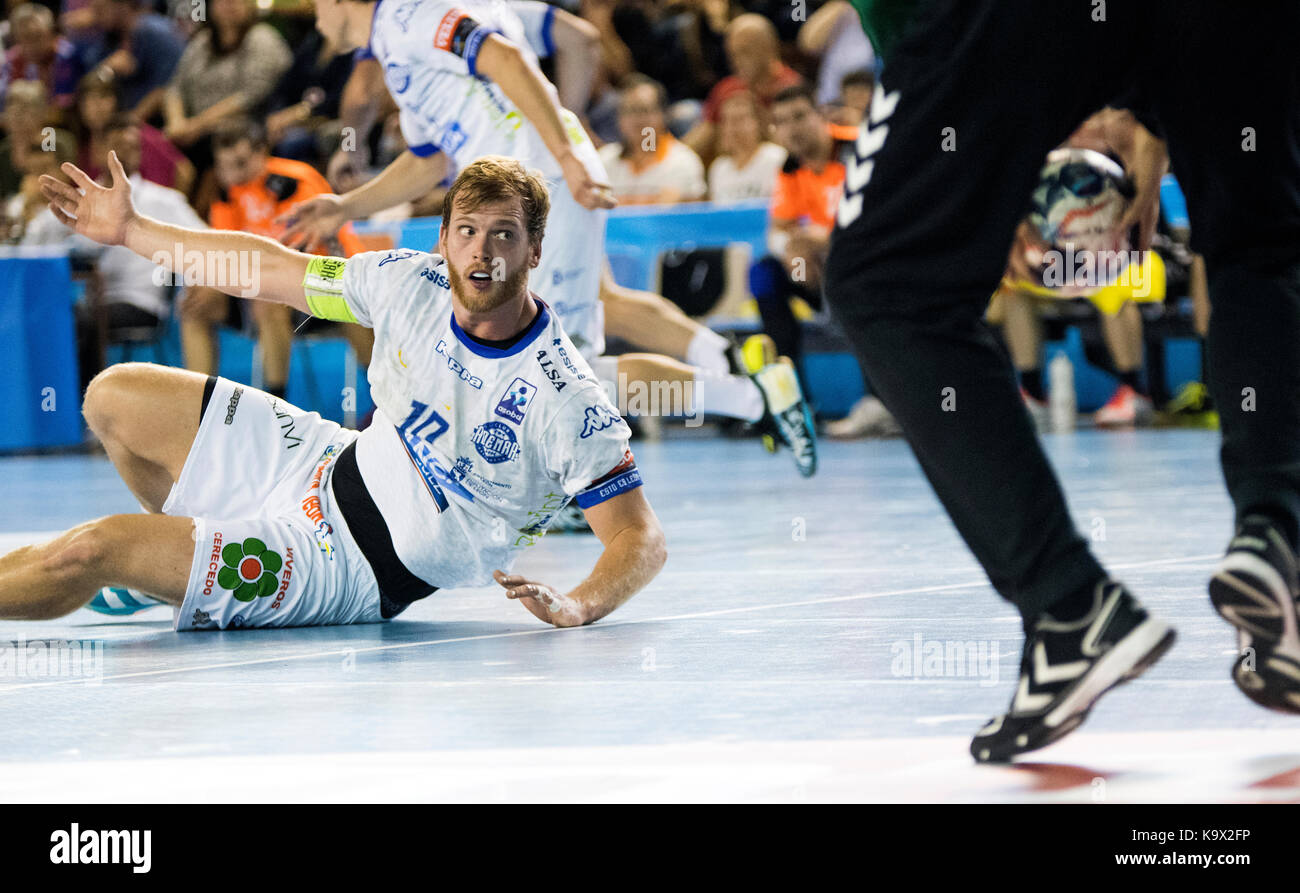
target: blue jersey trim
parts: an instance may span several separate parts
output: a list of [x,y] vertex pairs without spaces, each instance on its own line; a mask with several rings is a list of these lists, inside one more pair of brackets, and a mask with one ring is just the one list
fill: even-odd
[[452,332],[461,343],[474,354],[489,358],[503,358],[513,356],[521,352],[532,343],[549,323],[550,313],[547,303],[534,296],[534,300],[540,305],[540,311],[525,335],[510,348],[504,349],[493,348],[479,343],[466,335],[459,325],[453,311],[450,322]]
[[577,494],[574,499],[581,509],[589,508],[637,487],[642,486],[643,481],[638,468],[634,465],[611,479],[599,483]]
[[544,18],[542,28],[542,36],[546,54],[548,58],[555,54],[555,47],[553,37],[553,24],[555,16],[556,7],[548,5]]
[[467,42],[464,58],[471,76],[479,77],[477,70],[477,56],[483,42],[490,34],[503,34],[499,29],[480,27],[470,37]]
[[423,158],[429,157],[435,154],[439,151],[439,146],[431,142],[415,146],[408,146],[408,150],[418,157]]

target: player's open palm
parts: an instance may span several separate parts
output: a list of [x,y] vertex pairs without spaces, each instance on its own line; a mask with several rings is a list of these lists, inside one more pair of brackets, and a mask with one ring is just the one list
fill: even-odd
[[577,601],[556,591],[548,585],[527,579],[521,575],[508,575],[496,569],[493,574],[495,580],[506,589],[507,598],[518,600],[539,619],[559,627],[579,626],[586,622],[581,606]]
[[115,152],[109,152],[108,163],[112,186],[105,187],[97,183],[73,163],[64,163],[60,169],[72,180],[70,184],[48,174],[40,177],[41,190],[56,218],[79,234],[105,245],[121,245],[125,240],[127,227],[135,215],[129,180]]
[[287,246],[301,250],[333,237],[344,224],[349,221],[340,196],[332,194],[322,194],[296,205],[290,210],[276,218],[276,223],[287,227],[279,240]]

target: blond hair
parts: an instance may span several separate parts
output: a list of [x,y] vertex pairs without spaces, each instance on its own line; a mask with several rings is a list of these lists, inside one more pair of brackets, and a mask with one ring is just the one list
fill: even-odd
[[461,212],[471,212],[487,203],[514,198],[520,199],[530,242],[537,245],[542,240],[550,207],[549,195],[544,181],[539,171],[526,169],[519,161],[505,156],[494,155],[481,157],[465,167],[458,175],[443,200],[442,225],[444,230],[449,226],[452,209],[459,200]]

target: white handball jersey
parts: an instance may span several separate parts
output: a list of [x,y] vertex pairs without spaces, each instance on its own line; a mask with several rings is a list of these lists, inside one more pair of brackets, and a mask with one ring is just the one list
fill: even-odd
[[536,319],[520,339],[504,349],[485,346],[464,333],[454,319],[446,262],[438,255],[409,250],[364,253],[329,262],[342,265],[342,297],[359,323],[374,329],[375,344],[368,376],[377,408],[372,425],[358,437],[356,462],[366,487],[389,527],[397,555],[412,573],[440,588],[491,583],[492,569],[508,570],[520,550],[537,542],[554,514],[574,497],[584,509],[640,485],[641,479],[628,445],[630,431],[544,302]]
[[[477,56],[484,40],[494,32],[508,39],[536,62],[538,55],[551,55],[551,22],[555,9],[542,2],[503,2],[496,0],[385,0],[375,7],[369,46],[363,53],[374,56],[382,65],[387,86],[399,108],[402,133],[411,151],[420,157],[443,151],[459,170],[483,155],[506,155],[541,170],[548,178],[561,176],[560,169],[536,129],[495,84],[477,75]],[[593,149],[575,116],[567,112],[564,116],[575,149],[590,148],[577,154],[595,172],[603,173]]]
[[[483,40],[497,32],[534,58],[553,54],[551,30],[556,8],[535,0],[462,0],[384,0],[375,8],[369,46],[360,52],[381,62],[388,88],[399,108],[402,133],[412,153],[425,157],[441,150],[458,170],[484,155],[506,155],[542,173],[552,200],[542,261],[532,277],[538,291],[548,300],[585,357],[593,358],[604,351],[603,308],[598,297],[604,265],[605,210],[585,210],[572,198],[559,167],[540,134],[495,84],[477,76],[476,62]],[[572,149],[598,183],[607,178],[595,148],[575,115],[565,109],[561,114]]]

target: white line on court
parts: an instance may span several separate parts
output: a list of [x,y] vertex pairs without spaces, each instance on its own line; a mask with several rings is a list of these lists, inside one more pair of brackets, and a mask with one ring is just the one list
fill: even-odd
[[[583,629],[579,627],[565,628],[546,627],[536,629],[354,648],[343,648],[193,666],[174,667],[103,676],[99,682],[208,670],[252,666],[261,664],[363,654],[456,643],[562,633]],[[902,595],[941,592],[989,586],[987,579],[970,582],[920,587],[771,604],[749,605],[741,607],[611,622],[596,628],[604,629],[641,624],[704,618],[738,613],[837,603]],[[1220,557],[1216,555],[1199,555],[1111,565],[1112,569],[1118,570],[1167,565],[1192,564]],[[71,684],[84,684],[84,678],[67,678],[0,687],[0,694]]]

